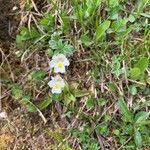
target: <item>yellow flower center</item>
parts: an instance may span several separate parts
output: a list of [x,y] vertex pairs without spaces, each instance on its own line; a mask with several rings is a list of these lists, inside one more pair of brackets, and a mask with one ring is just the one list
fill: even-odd
[[62,70],[63,64],[59,62],[58,64],[57,62],[57,66],[60,70],[61,68]]
[[57,82],[54,84],[54,89],[60,89],[61,88],[61,84]]

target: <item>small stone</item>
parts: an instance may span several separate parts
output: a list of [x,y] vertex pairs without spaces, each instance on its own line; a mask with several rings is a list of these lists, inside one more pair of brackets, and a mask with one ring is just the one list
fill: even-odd
[[1,112],[0,115],[0,119],[6,119],[8,117],[6,112]]

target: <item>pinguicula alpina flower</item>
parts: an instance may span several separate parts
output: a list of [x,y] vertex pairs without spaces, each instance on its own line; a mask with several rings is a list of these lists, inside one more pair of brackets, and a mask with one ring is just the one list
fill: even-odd
[[52,93],[54,94],[55,93],[60,94],[61,93],[63,88],[65,87],[65,83],[63,79],[58,75],[54,76],[56,77],[52,77],[51,76],[52,80],[48,82],[49,87],[52,88]]
[[69,64],[70,64],[68,59],[67,59],[65,55],[61,54],[58,54],[53,56],[51,61],[50,62],[50,68],[54,68],[54,72],[57,73],[65,73],[65,66],[69,66]]

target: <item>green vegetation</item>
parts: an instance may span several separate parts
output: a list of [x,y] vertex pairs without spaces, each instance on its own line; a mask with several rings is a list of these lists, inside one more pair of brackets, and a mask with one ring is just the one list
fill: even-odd
[[[68,1],[48,0],[46,5],[50,7],[50,11],[42,11],[36,16],[28,20],[28,23],[21,27],[19,33],[16,38],[17,47],[13,52],[19,61],[27,68],[22,72],[16,68],[12,71],[19,77],[15,84],[12,80],[2,77],[2,81],[7,89],[11,90],[12,99],[34,115],[38,114],[46,124],[49,116],[45,116],[45,111],[52,111],[54,118],[59,116],[54,114],[57,112],[60,116],[62,124],[64,124],[62,117],[66,119],[65,134],[59,132],[57,136],[53,131],[47,131],[48,135],[53,139],[53,144],[49,149],[72,150],[76,149],[91,150],[100,150],[108,149],[123,150],[150,149],[150,119],[149,115],[150,97],[150,71],[149,67],[150,57],[150,0],[139,0],[135,1],[129,0],[72,0]],[[56,74],[50,69],[49,64],[53,56],[58,54],[63,54],[69,59],[70,63],[65,74],[60,76],[64,78],[65,86],[61,94],[53,94],[47,84],[51,77]],[[37,12],[31,1],[26,2],[25,11],[30,12]],[[56,119],[52,119],[55,123],[55,129],[59,126]],[[57,106],[62,110],[58,112]]]

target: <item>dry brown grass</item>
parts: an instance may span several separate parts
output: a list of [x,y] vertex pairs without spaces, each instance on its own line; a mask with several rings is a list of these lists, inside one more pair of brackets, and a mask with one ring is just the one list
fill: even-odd
[[7,149],[7,148],[9,144],[12,139],[12,137],[11,136],[6,134],[2,134],[1,136],[0,134],[0,150],[4,150]]

